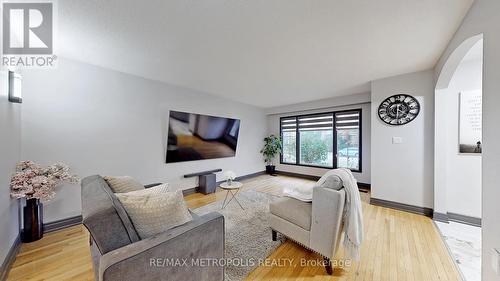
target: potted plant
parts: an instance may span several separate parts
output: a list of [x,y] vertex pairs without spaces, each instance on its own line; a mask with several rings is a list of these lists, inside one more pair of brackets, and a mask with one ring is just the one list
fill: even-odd
[[53,164],[47,167],[43,167],[31,161],[21,161],[16,167],[16,171],[11,179],[10,188],[11,197],[20,199],[21,198],[26,198],[26,205],[23,209],[23,216],[24,228],[21,235],[22,242],[30,242],[38,240],[43,237],[43,203],[52,199],[55,195],[55,188],[64,182],[76,183],[79,179],[74,175],[70,174],[68,165],[60,163]]
[[282,147],[280,138],[274,135],[271,135],[265,138],[264,139],[264,143],[265,143],[263,148],[260,152],[263,154],[266,165],[266,173],[271,175],[275,174],[276,171],[275,166],[273,162],[275,158],[275,156],[279,154],[281,151],[281,147]]

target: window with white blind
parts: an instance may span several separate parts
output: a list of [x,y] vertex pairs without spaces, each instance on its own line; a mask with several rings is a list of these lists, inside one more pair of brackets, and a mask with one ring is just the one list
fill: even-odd
[[298,153],[300,157],[298,163],[302,165],[307,165],[333,168],[333,114],[329,113],[328,114],[310,115],[298,117],[298,131],[299,149]]
[[336,155],[336,167],[341,168],[348,168],[354,171],[361,170],[360,166],[361,164],[360,160],[361,152],[361,133],[360,129],[361,119],[361,111],[356,110],[356,111],[335,112],[335,123]]
[[281,162],[283,163],[296,164],[296,146],[297,140],[296,142],[297,130],[297,117],[290,118],[281,118],[281,129],[282,145],[282,149]]
[[361,172],[361,109],[347,111],[333,112],[296,116],[284,117],[280,119],[281,134],[283,145],[281,160],[281,164],[286,164],[327,168],[345,167],[357,172]]

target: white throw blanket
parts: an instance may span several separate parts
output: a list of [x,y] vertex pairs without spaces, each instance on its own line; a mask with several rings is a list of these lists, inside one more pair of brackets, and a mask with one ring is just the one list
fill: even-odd
[[313,187],[311,186],[293,186],[289,187],[284,187],[283,192],[283,196],[289,197],[305,202],[312,202],[313,192]]
[[363,217],[361,200],[357,182],[352,173],[349,169],[342,168],[328,171],[318,182],[324,181],[329,175],[337,175],[342,181],[346,194],[346,201],[344,209],[344,240],[343,242],[346,254],[358,262],[360,258],[360,247],[363,240]]
[[[361,200],[357,182],[349,169],[341,168],[328,171],[318,181],[316,185],[321,186],[329,176],[334,175],[338,176],[342,181],[346,195],[346,202],[344,208],[344,242],[343,242],[346,254],[351,258],[357,261],[360,259],[360,247],[363,240],[363,217]],[[313,188],[288,188],[284,189],[284,195],[308,202],[312,201]]]

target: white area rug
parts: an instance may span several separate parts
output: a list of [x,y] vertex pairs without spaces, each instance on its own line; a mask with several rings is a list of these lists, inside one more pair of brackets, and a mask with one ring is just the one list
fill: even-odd
[[445,242],[450,250],[457,265],[465,281],[481,281],[481,228],[454,222],[447,223],[435,222],[439,229],[443,237]]
[[234,263],[241,263],[238,265],[227,265],[225,268],[225,280],[229,281],[242,280],[254,269],[259,266],[259,261],[265,260],[268,256],[276,250],[282,241],[272,241],[270,225],[268,220],[269,216],[269,202],[279,199],[279,197],[264,193],[249,190],[238,193],[237,197],[245,209],[243,211],[234,199],[225,209],[221,210],[222,205],[222,201],[218,201],[193,210],[196,214],[200,215],[215,211],[221,213],[225,218],[225,258],[230,260]]

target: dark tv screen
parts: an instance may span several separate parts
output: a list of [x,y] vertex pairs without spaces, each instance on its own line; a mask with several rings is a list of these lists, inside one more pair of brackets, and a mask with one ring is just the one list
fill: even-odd
[[231,157],[235,156],[239,132],[240,120],[228,118],[174,111],[170,111],[169,117],[167,149],[166,156],[166,163],[170,163],[218,158]]

